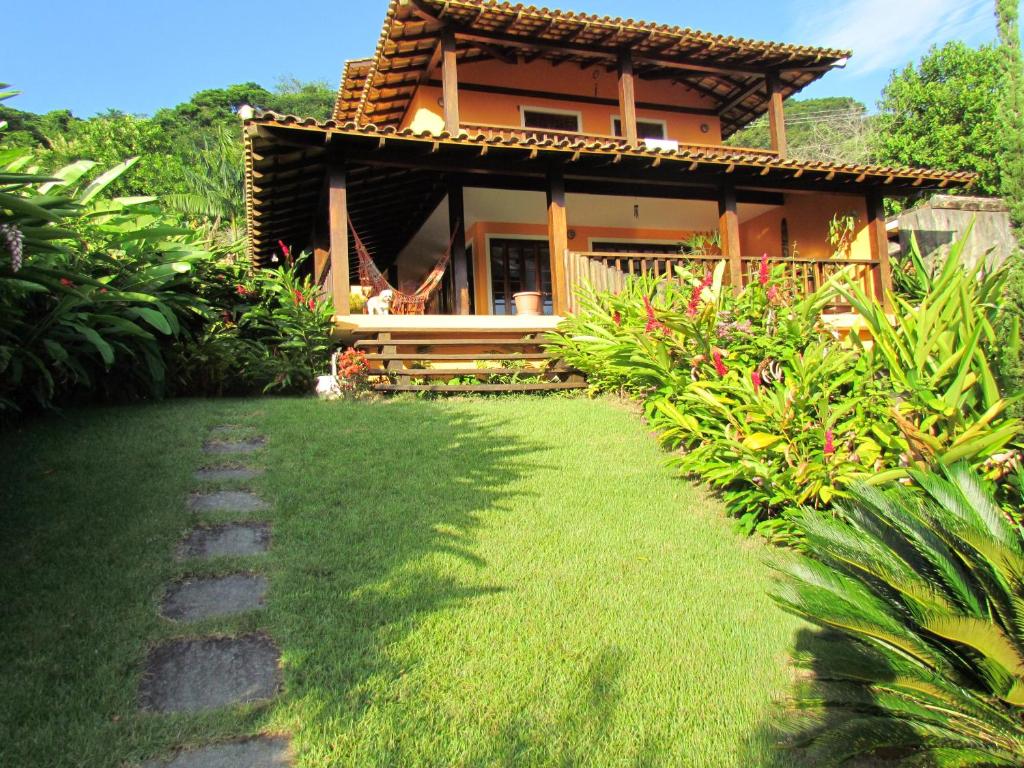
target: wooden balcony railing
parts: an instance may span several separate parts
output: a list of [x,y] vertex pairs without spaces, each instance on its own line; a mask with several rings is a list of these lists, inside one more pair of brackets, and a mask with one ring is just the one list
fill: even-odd
[[[630,275],[677,278],[679,267],[699,275],[727,257],[717,254],[672,254],[587,252],[567,251],[565,261],[566,279],[570,288],[569,309],[574,312],[579,310],[574,288],[587,282],[598,290],[616,292],[622,291]],[[792,258],[769,258],[769,265],[773,268],[781,264],[785,267],[785,287],[799,294],[810,293],[825,284],[829,279],[845,269],[849,270],[851,278],[861,282],[868,294],[875,294],[880,272],[878,261],[823,257],[817,258],[796,257]],[[743,285],[758,279],[761,256],[743,256],[741,260]],[[837,299],[826,311],[834,312],[849,312],[850,306]],[[725,269],[725,282],[729,281],[729,270]]]

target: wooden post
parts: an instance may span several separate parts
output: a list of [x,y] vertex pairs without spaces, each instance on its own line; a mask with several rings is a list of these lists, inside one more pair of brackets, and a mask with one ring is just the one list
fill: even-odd
[[891,269],[888,248],[888,238],[886,228],[886,219],[884,209],[884,194],[876,191],[868,194],[866,199],[868,216],[867,223],[871,256],[874,263],[873,269],[874,275],[874,286],[875,296],[887,312],[891,310],[890,294],[892,287]]
[[730,186],[721,187],[718,203],[721,249],[728,262],[730,283],[737,294],[742,288],[742,275],[743,269],[739,233],[739,223],[737,211],[737,199],[735,187]]
[[462,185],[451,177],[448,181],[448,204],[449,236],[454,232],[451,257],[455,298],[455,314],[470,315],[470,302],[465,232],[464,195]]
[[454,137],[458,135],[460,125],[456,49],[456,39],[454,33],[446,29],[442,33],[441,39],[442,49],[442,70],[443,106],[445,130]]
[[623,136],[629,145],[634,145],[638,143],[638,136],[633,59],[630,52],[626,51],[619,56],[618,75],[618,84],[619,104]]
[[786,157],[788,150],[785,123],[782,87],[778,75],[774,74],[767,75],[766,80],[769,100],[768,109],[770,140],[771,149],[778,153],[782,157]]
[[564,175],[561,166],[553,165],[547,171],[547,196],[549,251],[551,267],[553,296],[552,300],[554,314],[563,315],[567,308],[566,295],[570,289],[565,280],[565,255],[568,248],[568,233],[565,197],[565,188]]
[[346,170],[342,159],[334,157],[329,170],[328,210],[330,246],[331,291],[336,315],[346,315],[350,314],[349,247]]

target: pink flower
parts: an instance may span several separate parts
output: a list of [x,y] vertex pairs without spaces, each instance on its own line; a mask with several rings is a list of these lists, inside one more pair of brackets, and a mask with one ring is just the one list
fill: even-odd
[[282,240],[278,240],[278,244],[280,249],[286,260],[291,261],[290,249]]
[[723,377],[728,373],[728,369],[724,364],[721,350],[716,348],[712,350],[712,357],[715,369],[719,377]]
[[762,381],[760,373],[756,370],[751,372],[751,379],[755,393],[759,393],[761,389],[762,385]]
[[69,279],[65,277],[60,278],[61,285],[68,287],[74,287],[74,283]]
[[767,252],[764,252],[761,258],[758,279],[760,284],[764,286],[768,284],[770,277]]
[[622,320],[621,313],[618,311],[614,311],[612,319],[616,326],[621,326]]
[[834,440],[834,434],[832,428],[825,429],[824,456],[831,456],[835,453]]
[[769,302],[773,302],[777,299],[778,293],[778,289],[776,285],[772,285],[768,287],[767,294],[767,298]]

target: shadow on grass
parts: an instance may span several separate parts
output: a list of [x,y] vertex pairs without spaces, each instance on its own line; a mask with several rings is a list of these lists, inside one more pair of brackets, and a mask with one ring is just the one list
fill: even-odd
[[[795,766],[822,766],[842,764],[848,768],[893,768],[910,755],[910,750],[891,750],[868,757],[849,758],[858,738],[855,733],[842,733],[862,718],[877,715],[878,709],[872,696],[863,688],[858,694],[844,688],[845,694],[835,685],[837,669],[847,669],[840,660],[858,656],[852,640],[841,633],[809,628],[798,631],[794,644],[794,657],[808,661],[797,670],[794,692],[802,699],[836,701],[837,705],[809,711],[803,714],[793,707],[793,702],[780,703],[777,718],[765,724],[748,738],[748,754],[771,754],[771,762],[761,764],[766,768],[791,768]],[[887,726],[895,743],[915,741],[913,730],[892,720]],[[895,681],[898,673],[875,667],[870,671],[871,679]],[[774,753],[765,749],[765,745],[775,745]]]
[[270,599],[285,663],[287,692],[302,713],[304,730],[311,743],[355,727],[367,712],[404,696],[403,675],[419,661],[397,645],[434,615],[506,588],[483,580],[479,571],[488,564],[474,551],[481,511],[504,507],[523,492],[516,482],[537,466],[535,454],[548,446],[525,439],[501,417],[429,401],[395,400],[372,405],[340,402],[318,410],[316,423],[275,412],[267,421],[270,446],[267,488],[275,496],[274,569]]

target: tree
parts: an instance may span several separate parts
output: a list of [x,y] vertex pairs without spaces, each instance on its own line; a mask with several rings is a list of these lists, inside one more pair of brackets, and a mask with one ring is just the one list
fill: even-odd
[[337,92],[325,81],[304,82],[290,77],[279,80],[266,107],[278,113],[314,118],[321,121],[329,119],[332,115]]
[[1003,88],[1003,51],[988,45],[973,49],[955,40],[940,48],[933,46],[916,67],[909,64],[902,72],[894,73],[883,92],[874,144],[877,161],[888,164],[975,171],[980,175],[976,190],[983,194],[994,195],[1000,192],[1000,170],[998,158],[1001,146],[999,109]]
[[[826,98],[788,101],[785,107],[788,153],[794,159],[833,162],[867,162],[870,158],[870,136],[871,124],[863,104],[850,97],[830,97]],[[770,146],[768,119],[763,116],[729,138],[726,143],[732,146],[766,148]]]
[[1001,101],[1001,127],[1003,140],[1001,150],[1001,193],[1010,207],[1012,219],[1017,226],[1024,226],[1024,65],[1021,53],[1019,29],[1019,9],[1017,0],[996,0],[996,12],[1001,54],[1004,65],[1004,95]]

